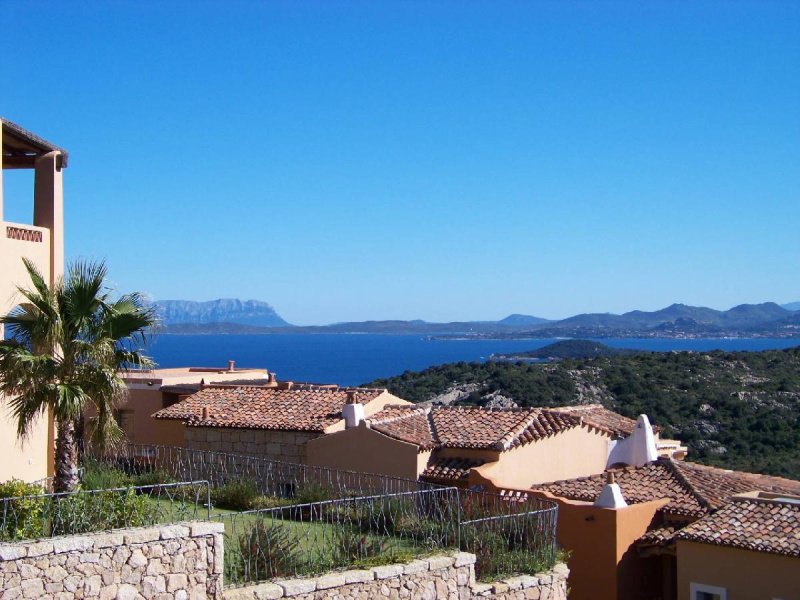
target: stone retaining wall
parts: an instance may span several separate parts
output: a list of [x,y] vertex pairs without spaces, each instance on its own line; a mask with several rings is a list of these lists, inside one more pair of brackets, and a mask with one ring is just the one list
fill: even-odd
[[316,432],[297,432],[277,430],[262,430],[210,427],[184,427],[184,445],[188,448],[206,451],[230,452],[233,447],[244,454],[261,457],[272,460],[294,463],[306,463],[306,442],[323,435]]
[[75,598],[94,598],[127,600],[142,599],[157,599],[196,600],[222,597],[223,549],[223,523],[189,522],[170,525],[130,529],[9,544],[0,544],[0,597],[6,600],[21,598],[41,598],[47,600],[69,600]]
[[316,578],[290,579],[226,589],[224,593],[225,600],[274,600],[285,598],[296,600],[368,600],[376,598],[419,600],[474,600],[485,599],[510,600],[566,600],[568,568],[560,563],[552,571],[532,576],[522,576],[490,584],[476,583],[474,569],[475,555],[467,553],[456,553],[367,569],[330,573]]

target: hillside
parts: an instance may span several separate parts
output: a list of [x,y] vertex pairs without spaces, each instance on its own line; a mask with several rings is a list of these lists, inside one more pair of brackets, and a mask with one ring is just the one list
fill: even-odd
[[791,349],[759,352],[709,352],[638,353],[630,355],[566,360],[543,364],[497,362],[448,364],[371,382],[366,385],[386,387],[394,394],[414,402],[426,401],[438,396],[449,396],[457,404],[491,404],[498,395],[521,406],[553,406],[596,402],[632,418],[641,413],[647,413],[653,422],[664,427],[664,437],[677,437],[689,446],[691,459],[702,463],[785,476],[800,479],[800,346]]
[[589,340],[562,340],[537,349],[525,352],[518,352],[512,355],[493,355],[491,359],[504,360],[513,360],[530,359],[543,360],[566,359],[570,358],[575,359],[588,358],[602,356],[614,356],[636,352],[632,350],[614,348],[598,342]]

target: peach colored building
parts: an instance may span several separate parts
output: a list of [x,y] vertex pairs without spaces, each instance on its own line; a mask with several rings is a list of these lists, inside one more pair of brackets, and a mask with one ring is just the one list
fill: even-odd
[[733,497],[731,502],[712,515],[705,517],[683,529],[676,535],[678,591],[678,600],[755,600],[763,598],[772,598],[784,600],[800,600],[800,496],[782,495],[759,492],[753,492]]
[[596,405],[546,409],[534,408],[489,409],[474,407],[406,405],[388,407],[354,426],[308,442],[308,464],[327,467],[403,477],[459,486],[486,485],[503,488],[528,487],[533,483],[586,475],[604,470],[616,446],[636,430],[636,422]]
[[[0,314],[7,314],[19,301],[17,286],[29,286],[30,282],[22,260],[26,258],[36,265],[50,285],[62,275],[64,266],[64,249],[62,171],[67,165],[67,152],[6,119],[0,119],[0,212]],[[0,481],[15,477],[28,481],[40,479],[52,474],[54,430],[52,420],[46,417],[41,418],[24,442],[17,439],[15,423],[1,397],[0,400],[0,470]],[[10,200],[3,195],[2,173],[10,169],[24,169],[32,172],[32,197],[27,200],[32,205],[31,220],[25,224],[6,221],[4,215],[4,203]],[[0,339],[4,333],[0,325]]]
[[[800,494],[800,482],[781,478],[726,470],[682,461],[660,458],[639,467],[616,468],[593,476],[536,485],[530,490],[513,492],[557,500],[560,506],[557,534],[559,543],[570,552],[569,561],[571,598],[605,600],[635,598],[646,600],[685,600],[714,600],[714,596],[689,596],[689,580],[699,584],[717,585],[710,569],[701,579],[705,559],[697,553],[712,554],[715,548],[698,549],[679,541],[694,527],[708,518],[713,518],[735,495],[756,490],[779,496]],[[754,596],[731,594],[729,600]],[[770,562],[782,573],[781,561]],[[760,595],[766,598],[784,598],[780,595]],[[707,559],[713,562],[723,559],[718,557]]]
[[280,382],[276,387],[231,385],[219,384],[206,387],[178,402],[155,413],[154,420],[182,429],[183,447],[201,450],[234,452],[294,463],[306,462],[306,445],[312,440],[345,429],[347,424],[381,411],[386,405],[406,402],[382,389],[341,389],[336,386],[326,386]]
[[[273,376],[265,369],[248,369],[236,368],[233,361],[229,361],[226,367],[186,367],[128,371],[121,374],[128,391],[127,398],[116,407],[115,415],[129,442],[135,444],[182,446],[184,442],[183,427],[180,422],[152,419],[152,415],[162,409],[169,407],[206,386],[220,384],[277,385]],[[92,417],[91,413],[87,413],[86,417]]]

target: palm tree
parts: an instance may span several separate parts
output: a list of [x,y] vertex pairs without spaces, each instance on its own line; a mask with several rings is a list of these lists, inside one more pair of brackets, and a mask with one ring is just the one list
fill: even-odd
[[7,328],[10,340],[0,343],[0,394],[5,396],[17,423],[18,435],[22,438],[28,435],[34,422],[49,411],[57,425],[54,488],[55,492],[72,491],[78,487],[78,435],[76,427],[87,407],[92,406],[96,415],[88,424],[89,440],[103,450],[121,440],[123,433],[114,418],[113,409],[127,391],[119,373],[131,367],[147,367],[153,363],[138,348],[146,344],[148,333],[156,323],[155,315],[139,293],[126,294],[113,301],[105,281],[107,271],[104,262],[76,262],[68,267],[66,275],[50,287],[32,262],[23,260],[32,284],[30,288],[18,287],[24,301],[0,320]]

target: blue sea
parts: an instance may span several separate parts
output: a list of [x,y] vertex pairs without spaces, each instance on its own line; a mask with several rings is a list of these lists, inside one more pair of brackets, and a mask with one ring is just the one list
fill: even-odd
[[[265,368],[277,373],[278,379],[307,382],[357,385],[379,378],[397,375],[407,370],[416,371],[435,365],[459,361],[483,361],[493,354],[518,352],[536,349],[557,341],[552,339],[499,340],[430,339],[417,335],[340,334],[274,334],[270,335],[160,335],[148,346],[148,352],[161,367],[196,366],[223,366],[230,360],[236,360],[236,366]],[[659,351],[688,350],[702,351],[718,349],[728,351],[778,349],[800,345],[800,340],[763,338],[685,339],[644,339],[622,338],[597,340],[612,347]]]

